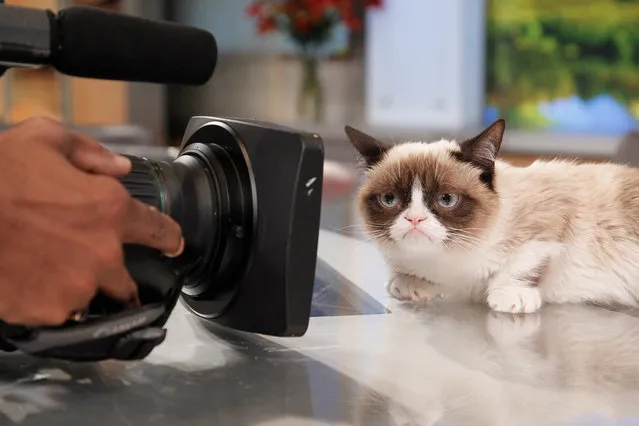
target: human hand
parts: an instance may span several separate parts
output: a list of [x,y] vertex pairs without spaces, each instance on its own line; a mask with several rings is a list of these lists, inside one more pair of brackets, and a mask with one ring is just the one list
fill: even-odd
[[70,132],[61,124],[49,119],[30,119],[0,134],[0,319],[8,323],[30,326],[51,326],[63,324],[75,312],[85,310],[95,295],[101,293],[125,304],[137,304],[137,287],[124,266],[122,245],[127,243],[145,245],[159,250],[169,256],[181,255],[184,245],[179,225],[169,217],[132,198],[116,178],[126,174],[131,168],[129,161],[105,150],[97,142],[86,136]]
[[[24,121],[11,130],[20,131],[20,137],[26,141],[39,137],[43,143],[47,144],[59,151],[69,162],[78,168],[87,172],[97,174],[102,174],[118,178],[127,175],[131,169],[131,163],[129,159],[116,153],[111,152],[94,139],[81,133],[71,131],[55,120],[37,117]],[[47,134],[45,138],[40,138],[43,133]]]

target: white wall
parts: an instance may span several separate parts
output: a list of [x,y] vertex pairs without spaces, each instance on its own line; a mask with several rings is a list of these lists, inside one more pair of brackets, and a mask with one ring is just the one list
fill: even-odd
[[369,13],[367,24],[366,53],[366,117],[369,124],[385,126],[433,129],[454,129],[481,126],[484,107],[485,1],[479,0],[386,0],[384,9]]

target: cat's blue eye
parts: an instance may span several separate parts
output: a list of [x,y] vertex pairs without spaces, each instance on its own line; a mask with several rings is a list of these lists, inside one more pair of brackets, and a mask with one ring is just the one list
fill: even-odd
[[437,202],[441,207],[448,208],[454,207],[459,201],[459,195],[457,194],[452,193],[448,193],[444,194],[438,195]]
[[390,192],[386,192],[388,193],[380,194],[379,197],[379,201],[382,206],[389,208],[395,207],[399,205],[399,201],[398,197],[394,194]]

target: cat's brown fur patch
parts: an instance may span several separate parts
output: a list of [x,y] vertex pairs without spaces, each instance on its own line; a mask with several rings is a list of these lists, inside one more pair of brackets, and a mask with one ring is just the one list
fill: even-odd
[[[497,194],[480,180],[481,170],[467,163],[459,162],[450,150],[450,155],[425,156],[416,153],[396,160],[389,158],[382,160],[369,175],[369,180],[361,188],[359,194],[360,209],[370,230],[376,235],[388,238],[388,229],[406,205],[410,202],[411,190],[415,181],[419,180],[425,195],[425,204],[443,225],[451,230],[477,236],[488,227],[498,208],[499,200]],[[454,208],[444,209],[435,201],[440,194],[453,193],[460,195],[460,200]],[[401,205],[391,209],[379,205],[378,196],[387,192],[392,192],[400,199]],[[450,236],[454,237],[455,231]]]
[[[557,241],[568,244],[588,232],[593,254],[599,263],[615,257],[620,243],[636,243],[639,239],[639,170],[619,165],[590,164],[574,165],[559,160],[523,168],[508,168],[509,180],[498,180],[497,191],[507,195],[511,219],[508,239],[501,242],[501,250],[509,252],[526,241],[533,239],[544,241]],[[533,168],[535,180],[528,178]],[[620,183],[614,186],[608,185],[607,181]],[[502,164],[499,168],[508,167]]]

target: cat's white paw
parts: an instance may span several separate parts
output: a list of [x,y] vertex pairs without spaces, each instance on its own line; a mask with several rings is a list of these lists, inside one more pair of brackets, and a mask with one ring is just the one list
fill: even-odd
[[511,286],[502,286],[489,289],[489,293],[487,298],[487,302],[490,308],[498,312],[513,313],[532,313],[538,311],[542,304],[542,300],[540,292],[538,288],[513,285]]
[[538,313],[520,316],[508,315],[496,312],[491,312],[487,317],[487,331],[493,338],[498,345],[503,346],[511,346],[530,341],[537,336],[541,326],[541,317]]
[[387,292],[394,298],[403,301],[426,301],[441,297],[442,295],[435,285],[425,280],[420,279],[416,277],[405,275],[396,275],[391,278],[387,284]]

